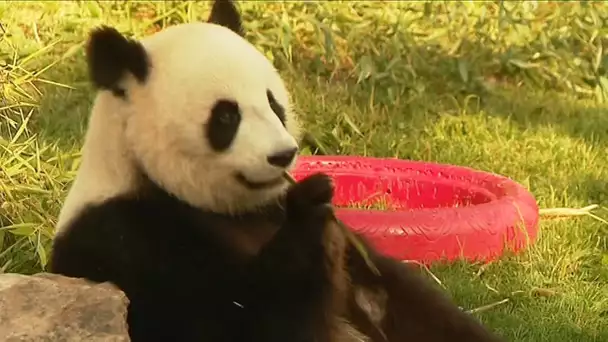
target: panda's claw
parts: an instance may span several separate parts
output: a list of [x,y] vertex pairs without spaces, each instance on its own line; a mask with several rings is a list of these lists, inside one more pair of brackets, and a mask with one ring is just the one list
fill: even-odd
[[323,173],[316,173],[291,186],[287,193],[287,208],[288,214],[306,215],[322,207],[330,207],[334,191],[332,181],[330,177]]

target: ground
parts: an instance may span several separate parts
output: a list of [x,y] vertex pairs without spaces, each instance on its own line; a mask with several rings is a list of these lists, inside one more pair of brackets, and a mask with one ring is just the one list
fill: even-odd
[[[464,165],[509,176],[529,188],[542,208],[579,207],[608,201],[608,37],[604,24],[608,19],[606,4],[556,4],[512,1],[499,3],[407,3],[357,2],[311,3],[249,2],[242,5],[249,38],[272,59],[288,81],[297,107],[310,131],[328,153],[394,157]],[[125,33],[139,37],[171,24],[204,18],[209,7],[206,3],[42,2],[0,2],[0,85],[0,169],[0,272],[35,273],[46,267],[53,228],[69,182],[73,178],[92,95],[86,76],[83,46],[88,30],[101,23],[115,25]],[[510,341],[608,341],[608,223],[596,217],[584,216],[559,220],[542,218],[537,244],[523,253],[483,266],[464,263],[434,266],[431,270],[457,302]],[[601,207],[594,214],[606,218],[608,211]]]

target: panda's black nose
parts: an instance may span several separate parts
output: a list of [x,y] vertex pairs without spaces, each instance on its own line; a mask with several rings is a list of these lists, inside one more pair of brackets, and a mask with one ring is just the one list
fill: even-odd
[[268,163],[274,166],[281,167],[283,168],[288,166],[293,160],[299,148],[291,148],[293,149],[284,150],[274,154],[268,156],[267,159]]

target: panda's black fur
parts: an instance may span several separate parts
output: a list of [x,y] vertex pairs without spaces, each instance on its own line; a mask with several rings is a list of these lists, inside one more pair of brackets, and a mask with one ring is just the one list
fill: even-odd
[[[137,178],[137,191],[125,193],[102,202],[86,205],[70,222],[67,229],[55,238],[50,271],[68,276],[86,278],[96,282],[112,282],[125,292],[130,302],[127,320],[132,341],[295,342],[354,342],[358,339],[338,330],[353,326],[375,342],[486,342],[501,341],[473,318],[463,312],[442,293],[414,270],[392,259],[382,256],[366,244],[370,256],[381,274],[372,273],[358,252],[336,231],[330,232],[332,185],[328,177],[321,174],[313,175],[288,188],[284,197],[254,212],[236,215],[222,214],[192,206],[170,194],[147,176],[142,166]],[[128,102],[130,94],[121,83],[125,73],[131,73],[139,83],[145,84],[154,65],[147,58],[145,49],[139,43],[124,38],[113,29],[103,28],[94,32],[88,50],[90,73],[93,84]],[[243,30],[239,15],[232,2],[219,0],[214,3],[210,20],[242,35]],[[341,325],[342,318],[351,324]],[[283,110],[276,106],[277,115]]]
[[[111,281],[124,290],[130,301],[128,320],[132,341],[313,341],[313,332],[323,324],[315,314],[324,298],[325,279],[322,242],[319,237],[325,220],[326,204],[332,195],[328,179],[317,176],[291,189],[286,207],[295,210],[286,216],[279,206],[269,207],[264,213],[232,217],[196,209],[171,196],[147,180],[147,191],[138,198],[122,197],[86,209],[71,225],[71,230],[56,240],[52,262],[53,271],[75,277],[85,277],[97,282]],[[264,230],[263,225],[283,227],[253,262],[242,251],[235,249],[228,237],[222,235],[223,230]]]

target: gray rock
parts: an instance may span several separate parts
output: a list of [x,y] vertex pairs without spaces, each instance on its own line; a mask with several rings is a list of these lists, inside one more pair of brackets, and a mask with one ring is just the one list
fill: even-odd
[[44,342],[79,341],[96,342],[100,341],[123,342],[129,341],[126,315],[128,300],[122,292],[109,283],[95,284],[81,279],[69,278],[46,273],[42,273],[32,276],[13,274],[0,274],[0,340],[5,342],[28,341]]

